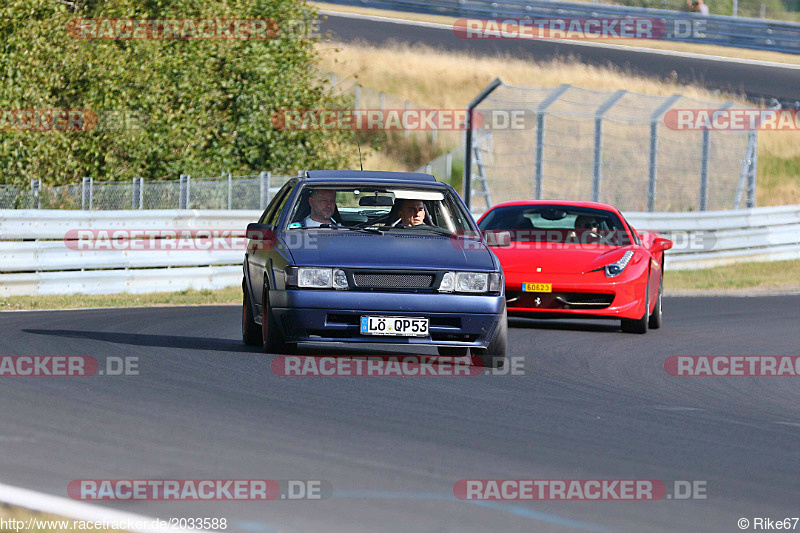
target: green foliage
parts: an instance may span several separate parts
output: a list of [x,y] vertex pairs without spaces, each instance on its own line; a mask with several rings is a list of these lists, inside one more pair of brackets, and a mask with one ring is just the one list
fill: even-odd
[[[314,75],[314,38],[307,22],[315,15],[303,0],[119,0],[111,3],[97,0],[11,0],[0,6],[0,114],[3,110],[88,109],[89,124],[96,113],[96,125],[85,131],[62,131],[0,130],[0,182],[26,187],[31,178],[50,185],[78,182],[85,175],[100,180],[115,180],[141,176],[148,180],[178,177],[181,172],[196,176],[217,175],[222,171],[243,174],[264,170],[287,172],[303,168],[342,168],[350,165],[355,152],[346,132],[277,131],[269,120],[275,110],[339,107],[336,101]],[[276,38],[264,40],[234,40],[76,39],[67,32],[69,21],[101,18],[150,19],[276,19],[281,27]]]

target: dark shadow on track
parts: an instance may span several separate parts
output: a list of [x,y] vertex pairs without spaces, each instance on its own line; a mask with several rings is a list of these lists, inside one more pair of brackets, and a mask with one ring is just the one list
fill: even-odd
[[[199,337],[141,334],[101,331],[70,330],[62,329],[23,329],[25,333],[62,337],[87,339],[138,346],[170,348],[180,348],[207,351],[245,352],[264,353],[257,347],[246,346],[239,340]],[[313,356],[327,355],[364,357],[372,355],[387,356],[420,355],[433,357],[432,348],[425,346],[409,345],[408,349],[401,345],[382,347],[355,345],[324,345],[311,343],[307,344],[301,343],[297,353]]]
[[89,339],[127,345],[170,348],[181,348],[194,350],[236,352],[244,352],[257,351],[257,348],[248,347],[238,340],[222,339],[216,338],[164,335],[137,334],[116,332],[71,330],[57,329],[50,330],[42,329],[24,329],[23,332],[35,334],[62,337]]
[[580,322],[574,321],[570,322],[559,319],[550,319],[546,320],[515,317],[509,317],[508,321],[509,327],[528,329],[541,329],[571,331],[604,332],[611,333],[621,333],[621,327],[618,320],[609,322],[605,324],[599,324],[595,322]]

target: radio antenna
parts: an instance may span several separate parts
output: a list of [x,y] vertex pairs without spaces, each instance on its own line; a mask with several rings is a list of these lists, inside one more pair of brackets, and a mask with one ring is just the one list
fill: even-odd
[[360,165],[361,170],[363,171],[363,164],[361,152],[360,148],[360,144],[357,139],[357,144],[358,148]]

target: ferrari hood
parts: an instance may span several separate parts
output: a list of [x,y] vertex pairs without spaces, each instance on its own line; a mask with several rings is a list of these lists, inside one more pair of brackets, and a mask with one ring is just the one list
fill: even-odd
[[633,249],[632,247],[571,245],[542,243],[519,243],[513,242],[511,247],[497,247],[492,249],[499,259],[506,274],[515,273],[525,273],[542,268],[541,272],[555,274],[578,274],[585,273],[612,263],[622,257],[625,251]]

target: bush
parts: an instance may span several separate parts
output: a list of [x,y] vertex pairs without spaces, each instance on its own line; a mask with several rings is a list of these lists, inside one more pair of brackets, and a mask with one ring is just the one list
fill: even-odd
[[[114,180],[141,176],[148,180],[170,178],[185,172],[194,176],[217,175],[222,170],[242,175],[262,170],[288,172],[303,168],[344,168],[356,154],[344,131],[276,131],[269,119],[277,109],[336,108],[336,101],[314,74],[314,39],[307,22],[313,20],[314,12],[302,0],[121,0],[114,2],[83,0],[56,2],[52,0],[12,0],[0,6],[0,68],[4,76],[0,91],[0,148],[0,183],[11,183],[27,188],[30,179],[40,179],[48,185],[79,182],[83,176]],[[91,18],[160,19],[217,19],[221,18],[276,19],[281,27],[276,38],[267,40],[91,40],[72,38],[68,32],[70,21]],[[13,131],[13,110],[71,109],[86,110],[86,131]]]

